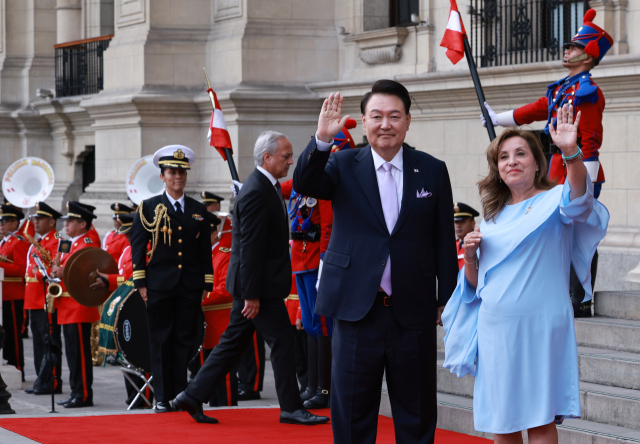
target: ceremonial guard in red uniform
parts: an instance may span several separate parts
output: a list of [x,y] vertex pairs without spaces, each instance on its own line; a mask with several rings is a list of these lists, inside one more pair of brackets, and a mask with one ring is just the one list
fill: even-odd
[[[315,308],[317,293],[318,270],[320,266],[320,261],[326,250],[330,239],[333,221],[333,212],[331,202],[300,195],[292,187],[293,180],[282,183],[283,197],[289,201],[288,211],[291,222],[291,235],[293,242],[291,250],[292,271],[296,276],[296,283],[301,309],[303,327],[308,334],[308,387],[301,395],[305,408],[310,409],[325,408],[329,406],[331,381],[331,339],[333,327],[333,319],[315,314]],[[348,131],[356,126],[355,120],[350,119],[341,132],[335,137],[332,152],[356,147]]]
[[456,243],[458,263],[460,270],[464,265],[464,246],[463,242],[466,235],[475,229],[475,220],[474,218],[479,216],[479,213],[474,209],[468,205],[460,202],[454,203],[454,217],[455,233],[457,238]]
[[22,330],[24,319],[24,302],[25,288],[24,279],[26,268],[27,252],[30,245],[22,236],[16,234],[19,228],[19,221],[24,218],[24,213],[14,206],[2,204],[0,218],[0,236],[2,240],[0,244],[0,268],[4,268],[4,280],[2,284],[2,303],[3,317],[2,322],[5,333],[5,341],[3,351],[3,358],[22,372],[22,378],[24,381],[24,360]]
[[[93,406],[93,394],[92,390],[93,374],[92,356],[90,340],[91,324],[99,320],[100,316],[97,307],[86,307],[80,304],[70,297],[62,281],[61,284],[63,292],[61,297],[57,298],[56,303],[58,322],[62,327],[65,340],[65,351],[70,374],[70,382],[71,394],[67,399],[58,403],[66,408],[76,408]],[[62,254],[59,267],[54,266],[52,270],[52,276],[62,279],[65,266],[74,253],[84,248],[99,248],[99,243],[94,242],[88,234],[92,221],[96,216],[89,210],[78,202],[67,202],[68,214],[64,216],[66,233],[71,239],[70,252]]]
[[[36,202],[36,213],[32,216],[30,225],[34,227],[35,232],[40,236],[37,243],[41,248],[31,245],[28,250],[25,283],[25,297],[24,308],[29,311],[33,339],[34,361],[37,377],[33,387],[24,391],[38,395],[50,394],[52,389],[57,393],[62,393],[61,368],[62,344],[60,326],[57,322],[57,313],[48,313],[45,308],[46,303],[45,298],[46,290],[41,272],[32,256],[36,255],[49,272],[57,253],[59,240],[56,228],[56,222],[62,215],[44,202]],[[49,336],[50,325],[53,330]]]
[[113,212],[112,218],[115,229],[107,233],[104,238],[102,245],[103,250],[107,251],[118,262],[123,252],[129,245],[129,243],[123,234],[117,233],[122,221],[118,220],[118,216],[132,213],[134,210],[126,205],[119,203],[115,203],[110,206]]
[[[308,386],[308,356],[307,352],[308,342],[308,336],[302,325],[302,317],[296,283],[296,275],[292,273],[292,283],[291,292],[285,301],[291,324],[294,338],[296,373],[301,389],[302,394]],[[290,241],[291,245],[294,242]]]
[[[36,234],[35,229],[33,225],[29,223],[28,219],[24,219],[26,220],[21,224],[19,229],[17,230],[15,234],[24,237],[25,232],[26,233],[33,238]],[[6,198],[4,200],[4,204],[15,209],[16,209],[24,214],[24,209],[15,206],[9,202],[8,202]]]
[[[549,125],[556,125],[557,111],[565,105],[572,105],[574,109],[574,116],[580,115],[578,130],[578,145],[580,149],[576,156],[580,156],[586,167],[594,186],[594,197],[598,198],[605,179],[604,172],[599,160],[599,152],[603,139],[602,117],[605,106],[605,100],[602,92],[591,78],[590,70],[597,66],[613,44],[613,40],[607,32],[592,22],[596,15],[595,10],[591,9],[585,13],[582,26],[571,42],[565,44],[562,65],[568,69],[568,76],[548,85],[546,95],[535,102],[510,111],[497,114],[486,105],[494,125],[509,126],[528,124],[537,121],[546,121],[545,133],[549,135]],[[575,317],[591,317],[591,301],[583,305],[585,291],[571,266],[571,275],[570,291]],[[565,182],[566,171],[563,155],[554,144],[552,148],[553,155],[549,164],[549,177],[556,180],[559,185]],[[591,268],[592,286],[595,285],[598,257],[597,251],[592,260]]]

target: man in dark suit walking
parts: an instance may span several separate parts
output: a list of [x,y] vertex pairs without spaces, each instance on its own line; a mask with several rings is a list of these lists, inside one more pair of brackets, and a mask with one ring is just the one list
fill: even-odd
[[284,299],[289,295],[291,286],[291,267],[289,253],[289,239],[288,218],[278,179],[285,177],[293,160],[292,144],[282,134],[267,130],[258,137],[254,150],[256,168],[244,183],[237,197],[233,212],[233,240],[227,278],[227,289],[234,299],[231,312],[229,325],[220,340],[186,390],[178,395],[174,401],[174,406],[188,411],[197,422],[218,422],[202,413],[202,403],[207,402],[216,387],[239,360],[258,329],[271,348],[271,359],[274,370],[276,389],[281,408],[280,423],[312,425],[329,422],[329,418],[316,416],[304,409],[299,393],[295,370],[294,340]]
[[433,443],[436,424],[436,328],[445,305],[456,285],[457,266],[450,180],[445,164],[426,153],[401,147],[410,124],[410,98],[405,86],[390,80],[377,81],[361,101],[362,121],[370,146],[330,154],[333,139],[350,116],[341,117],[343,99],[338,92],[325,100],[320,114],[317,133],[300,157],[294,175],[294,188],[302,194],[332,201],[334,213],[332,237],[325,254],[316,307],[316,314],[334,318],[331,416],[335,443],[375,443],[383,374],[385,370],[395,427],[396,441],[404,443]]

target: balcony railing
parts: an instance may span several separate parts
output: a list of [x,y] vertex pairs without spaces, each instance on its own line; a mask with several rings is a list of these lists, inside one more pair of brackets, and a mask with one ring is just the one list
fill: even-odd
[[471,18],[471,26],[468,31],[473,54],[477,65],[483,67],[519,64],[562,59],[563,53],[562,45],[571,40],[582,24],[584,13],[588,8],[587,0],[470,0],[469,11]]
[[95,38],[55,45],[56,97],[63,97],[99,93],[103,88],[103,55],[114,35],[108,35]]

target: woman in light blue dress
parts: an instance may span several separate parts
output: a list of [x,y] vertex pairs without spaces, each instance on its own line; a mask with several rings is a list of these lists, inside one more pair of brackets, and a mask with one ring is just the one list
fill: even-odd
[[590,264],[597,246],[606,233],[609,215],[605,207],[593,198],[593,188],[576,142],[579,112],[573,125],[572,107],[565,106],[558,118],[557,130],[551,130],[552,138],[565,157],[567,177],[564,185],[553,186],[545,176],[547,166],[541,143],[533,133],[509,128],[492,142],[487,151],[489,174],[479,185],[485,216],[479,228],[465,237],[465,266],[460,272],[458,285],[446,307],[442,317],[446,333],[444,366],[460,377],[469,374],[476,376],[474,394],[474,419],[476,431],[495,433],[495,443],[522,443],[521,430],[528,430],[529,443],[557,444],[556,423],[563,419],[581,417],[577,348],[569,289],[570,267],[572,262],[586,293],[585,302],[592,297]]

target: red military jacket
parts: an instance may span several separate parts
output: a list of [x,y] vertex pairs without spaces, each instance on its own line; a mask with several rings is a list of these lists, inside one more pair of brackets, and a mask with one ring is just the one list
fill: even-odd
[[93,226],[92,224],[91,227],[87,233],[86,232],[86,236],[90,238],[95,245],[95,246],[99,247],[101,244],[100,236]]
[[231,254],[232,232],[223,233],[218,243],[212,249],[213,281],[213,290],[206,295],[201,305],[204,306],[211,306],[218,305],[220,309],[230,308],[233,301],[233,297],[226,289],[226,278]]
[[113,230],[105,235],[102,248],[106,251],[118,262],[125,249],[130,245],[126,238],[125,234],[118,234],[116,230]]
[[457,238],[456,242],[457,256],[458,260],[459,270],[462,269],[465,264],[464,257],[464,246],[461,240]]
[[[292,270],[294,274],[303,273],[317,270],[319,267],[320,257],[327,249],[332,230],[333,214],[331,202],[326,200],[317,200],[317,204],[313,207],[313,211],[310,222],[314,225],[320,225],[320,238],[318,242],[313,242],[302,240],[293,240],[291,252],[291,258]],[[292,179],[281,184],[282,192],[284,199],[290,199],[292,192]]]
[[108,275],[109,285],[109,290],[114,291],[127,280],[132,277],[133,273],[132,260],[131,247],[127,244],[119,258],[118,262],[118,266],[119,274],[112,274]]
[[[45,291],[41,273],[37,270],[35,275],[32,270],[37,266],[31,255],[36,254],[46,266],[46,262],[42,258],[35,247],[30,245],[27,256],[27,263],[25,279],[25,296],[24,309],[44,309],[45,303]],[[58,240],[56,237],[56,230],[54,229],[39,239],[41,246],[50,253],[52,259],[56,257],[58,246]]]
[[[574,107],[574,116],[581,111],[581,117],[578,129],[578,137],[581,142],[584,162],[594,159],[599,160],[599,150],[602,144],[603,134],[602,118],[605,106],[605,99],[600,89],[591,79],[590,84],[597,88],[597,100],[594,104],[586,100]],[[513,115],[517,125],[529,124],[535,121],[547,121],[549,114],[549,100],[546,95],[534,102],[516,109]],[[549,178],[557,180],[559,184],[564,183],[566,173],[564,167],[561,155],[556,153],[552,158],[549,173]],[[580,82],[566,89],[559,102],[573,103],[575,95],[580,89]],[[600,183],[605,181],[604,172],[601,165],[598,170],[597,178],[593,183]],[[552,97],[554,101],[563,85],[561,84],[554,89]],[[551,117],[555,118],[557,114],[557,106],[551,111]]]
[[17,238],[13,236],[9,236],[0,242],[0,254],[14,263],[4,262],[0,260],[0,268],[4,268],[4,280],[2,283],[2,301],[23,300],[25,296],[25,290],[24,277],[26,268],[27,254],[30,244],[20,236]]
[[[61,297],[57,298],[56,302],[56,306],[58,314],[58,324],[62,325],[78,323],[90,323],[98,321],[100,317],[97,307],[85,307],[74,300],[67,292],[63,282],[61,282],[63,293]],[[98,248],[100,244],[94,242],[89,235],[89,231],[73,241],[70,252],[62,255],[61,262],[61,266],[65,266],[74,253],[84,248]]]

